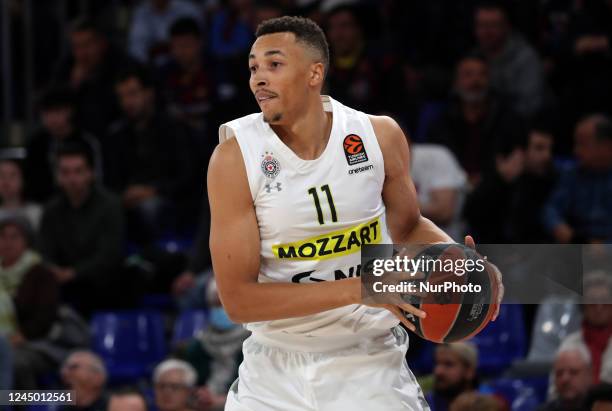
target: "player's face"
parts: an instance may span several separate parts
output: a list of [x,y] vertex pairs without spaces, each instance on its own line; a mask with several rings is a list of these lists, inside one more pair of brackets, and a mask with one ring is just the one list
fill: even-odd
[[305,104],[309,86],[309,70],[312,60],[307,54],[305,47],[295,41],[294,33],[275,33],[259,37],[252,46],[249,58],[250,80],[250,87],[264,116],[264,120],[271,124],[280,124],[295,113]]
[[570,401],[578,398],[586,393],[591,381],[591,370],[577,352],[567,352],[560,355],[555,362],[554,369],[554,378],[555,386],[559,395],[563,400]]
[[434,378],[434,389],[437,391],[450,391],[461,390],[468,384],[472,377],[473,371],[467,367],[458,354],[447,348],[440,347],[436,351],[435,357]]
[[179,411],[188,408],[189,397],[191,392],[189,388],[184,382],[184,372],[181,370],[175,369],[173,370],[169,370],[163,373],[155,385],[155,394],[156,404],[159,410],[164,411]]

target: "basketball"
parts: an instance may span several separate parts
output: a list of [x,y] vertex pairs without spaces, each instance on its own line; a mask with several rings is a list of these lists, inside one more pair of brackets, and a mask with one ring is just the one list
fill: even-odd
[[[421,319],[408,313],[404,312],[406,316],[416,327],[415,333],[424,339],[437,343],[446,343],[455,342],[467,339],[477,334],[489,323],[497,308],[498,304],[499,282],[492,266],[475,251],[469,247],[459,244],[440,244],[429,247],[414,258],[432,261],[437,261],[441,264],[430,264],[433,269],[422,271],[425,277],[422,281],[433,291],[419,297],[414,295],[404,295],[403,299],[418,308],[424,310],[427,314],[426,319]],[[441,265],[454,263],[462,259],[465,265],[467,261],[472,261],[475,266],[479,259],[483,269],[467,270],[463,272],[450,272],[440,269]],[[466,292],[457,290],[477,289],[479,292]],[[449,291],[444,291],[444,285],[448,285]]]

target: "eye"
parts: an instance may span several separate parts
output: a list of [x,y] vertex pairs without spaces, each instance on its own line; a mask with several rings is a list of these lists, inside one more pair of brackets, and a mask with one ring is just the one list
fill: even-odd
[[257,69],[257,67],[253,65],[254,66],[250,66],[249,69],[251,73],[255,73]]
[[280,62],[272,62],[271,65],[274,68],[276,68],[282,65],[281,64]]

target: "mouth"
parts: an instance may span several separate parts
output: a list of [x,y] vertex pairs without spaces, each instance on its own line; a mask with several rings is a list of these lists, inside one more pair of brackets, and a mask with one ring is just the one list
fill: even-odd
[[277,97],[259,97],[261,98],[257,98],[257,101],[261,103],[264,102],[271,100]]
[[256,99],[259,104],[263,104],[268,102],[273,99],[277,98],[277,95],[273,93],[265,91],[259,91],[255,93],[255,95]]

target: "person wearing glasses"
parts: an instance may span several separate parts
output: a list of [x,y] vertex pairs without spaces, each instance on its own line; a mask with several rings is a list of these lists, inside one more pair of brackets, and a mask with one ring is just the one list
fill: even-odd
[[194,390],[197,379],[197,374],[194,368],[188,363],[184,361],[176,359],[168,359],[157,365],[153,374],[155,401],[156,408],[160,411],[186,411],[192,409],[192,401],[194,398]]

